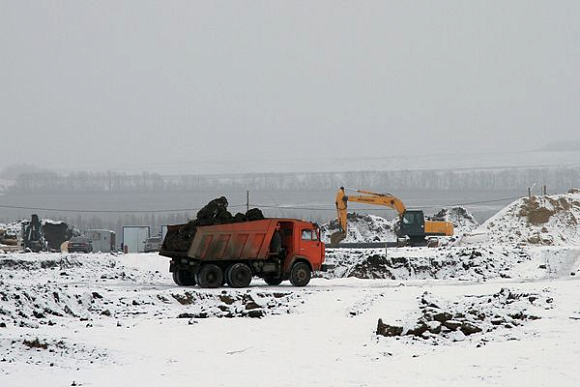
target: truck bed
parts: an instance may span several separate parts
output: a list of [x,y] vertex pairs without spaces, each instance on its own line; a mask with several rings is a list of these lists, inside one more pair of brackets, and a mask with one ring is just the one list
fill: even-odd
[[167,239],[179,231],[181,225],[169,227],[166,239],[159,254],[170,257],[187,257],[198,260],[245,260],[268,259],[269,244],[278,223],[278,218],[253,221],[209,226],[198,226],[193,239],[187,243],[188,247],[182,250],[171,249],[166,243]]

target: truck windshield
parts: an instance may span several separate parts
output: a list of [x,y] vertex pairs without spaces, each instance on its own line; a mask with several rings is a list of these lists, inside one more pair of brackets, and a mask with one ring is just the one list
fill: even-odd
[[303,229],[302,232],[302,240],[318,240],[318,238],[315,230],[307,229]]

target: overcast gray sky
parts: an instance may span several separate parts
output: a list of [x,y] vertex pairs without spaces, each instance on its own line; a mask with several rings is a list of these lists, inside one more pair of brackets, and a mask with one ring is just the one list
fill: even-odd
[[0,2],[0,167],[21,162],[60,168],[73,164],[86,169],[137,168],[147,169],[202,161],[218,163],[227,172],[229,161],[253,159],[341,157],[346,154],[369,157],[415,153],[453,153],[465,148],[479,152],[529,150],[553,140],[580,138],[580,1],[456,1],[317,1],[313,2],[171,1],[34,2],[8,1]]

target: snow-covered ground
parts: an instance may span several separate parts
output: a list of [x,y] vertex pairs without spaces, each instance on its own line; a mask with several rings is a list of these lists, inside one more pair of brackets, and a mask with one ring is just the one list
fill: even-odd
[[[580,360],[580,234],[575,224],[580,203],[577,192],[561,196],[516,201],[473,232],[474,225],[463,212],[440,214],[462,230],[458,237],[443,240],[438,248],[336,249],[327,251],[327,261],[335,268],[316,276],[306,288],[295,288],[286,283],[271,287],[256,279],[248,289],[177,287],[168,272],[168,260],[155,254],[26,254],[14,252],[0,254],[0,386],[186,386],[197,385],[220,386],[303,386],[578,386],[580,382],[577,365]],[[353,241],[380,241],[390,229],[381,217],[351,217]]]
[[[579,248],[529,247],[526,259],[509,265],[510,278],[479,279],[468,276],[448,280],[418,279],[403,280],[342,278],[315,278],[307,288],[294,288],[288,285],[268,286],[258,279],[247,289],[234,290],[226,287],[214,290],[175,286],[167,270],[167,259],[154,254],[109,255],[105,254],[3,254],[0,259],[0,386],[135,386],[164,385],[253,386],[257,385],[292,386],[308,385],[367,386],[401,385],[410,386],[554,386],[576,386],[580,381],[577,365],[580,355],[580,295]],[[426,298],[439,307],[455,314],[474,308],[487,316],[480,325],[476,316],[472,319],[483,331],[467,335],[460,333],[434,335],[385,337],[376,334],[378,322],[406,327],[423,313]],[[496,315],[504,319],[498,324],[491,322]]]

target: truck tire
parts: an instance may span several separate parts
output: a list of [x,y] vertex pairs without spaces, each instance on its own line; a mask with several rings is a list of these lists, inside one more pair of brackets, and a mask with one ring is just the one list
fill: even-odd
[[298,262],[293,265],[291,270],[290,277],[290,281],[293,286],[297,286],[301,287],[306,286],[309,282],[311,278],[311,272],[310,268],[307,263],[302,262]]
[[226,279],[229,286],[233,288],[241,288],[246,287],[250,284],[252,277],[252,272],[251,268],[247,265],[243,263],[236,263],[228,268],[227,273]]
[[283,278],[282,276],[268,275],[264,275],[263,278],[265,282],[269,285],[274,286],[279,285],[282,281],[283,283]]
[[180,286],[194,286],[196,283],[194,275],[189,271],[181,269],[178,269],[173,272],[173,279],[176,284]]
[[173,279],[174,283],[178,285],[179,286],[183,286],[181,282],[181,278],[180,277],[179,272],[178,270],[174,270],[172,274],[173,274]]
[[197,274],[197,281],[201,288],[216,288],[222,285],[223,277],[223,273],[221,269],[217,265],[211,264],[204,264],[200,269]]

